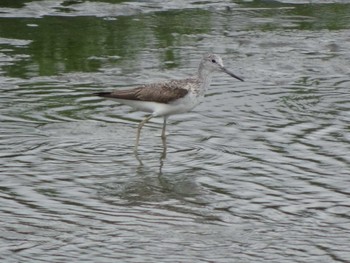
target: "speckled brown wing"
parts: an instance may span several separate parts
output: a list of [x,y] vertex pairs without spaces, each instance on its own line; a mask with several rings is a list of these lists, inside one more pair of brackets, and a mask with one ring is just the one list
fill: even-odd
[[136,88],[125,90],[118,90],[111,92],[106,92],[96,93],[95,95],[108,98],[115,99],[135,100],[142,101],[150,101],[162,103],[168,103],[177,99],[184,97],[189,91],[185,88],[187,84],[191,84],[195,80],[191,79],[185,79],[183,80],[174,80],[162,83],[158,83],[146,85],[141,86]]

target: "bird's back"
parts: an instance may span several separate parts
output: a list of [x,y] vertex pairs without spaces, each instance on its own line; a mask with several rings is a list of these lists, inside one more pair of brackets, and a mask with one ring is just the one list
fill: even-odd
[[96,93],[96,95],[112,99],[132,100],[141,101],[151,101],[161,103],[169,103],[173,101],[181,98],[187,95],[195,86],[199,85],[198,81],[194,78],[189,78],[185,79],[177,80],[172,80],[163,82],[148,84],[143,85],[138,87],[124,90],[117,90],[110,92],[106,92]]

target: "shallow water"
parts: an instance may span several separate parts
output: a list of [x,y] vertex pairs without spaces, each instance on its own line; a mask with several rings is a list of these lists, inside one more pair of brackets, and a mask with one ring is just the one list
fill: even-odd
[[[0,125],[0,259],[4,262],[315,262],[350,262],[350,154],[350,50],[350,1],[204,1],[101,1],[4,1],[0,9],[0,86],[1,92]],[[188,114],[169,118],[166,158],[162,158],[164,149],[160,136],[162,119],[155,119],[143,128],[139,154],[142,166],[132,153],[137,125],[144,115],[125,106],[91,96],[92,92],[121,88],[173,78],[181,78],[195,72],[202,54],[209,51],[221,54],[227,67],[246,80],[242,83],[222,74],[217,74],[204,102]]]

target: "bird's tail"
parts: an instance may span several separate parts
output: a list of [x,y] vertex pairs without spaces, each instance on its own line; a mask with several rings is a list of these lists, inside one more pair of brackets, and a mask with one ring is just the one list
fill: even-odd
[[93,95],[101,97],[109,97],[111,94],[111,92],[96,92],[98,93],[93,93]]

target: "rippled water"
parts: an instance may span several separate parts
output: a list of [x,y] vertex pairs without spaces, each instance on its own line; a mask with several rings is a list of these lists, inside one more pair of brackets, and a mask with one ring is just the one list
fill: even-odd
[[[310,262],[350,262],[350,223],[350,51],[350,3],[346,1],[178,1],[93,2],[85,1],[6,1],[0,9],[0,76],[1,101],[0,106],[0,259],[4,262]],[[243,83],[221,74],[217,74],[203,104],[190,113],[171,117],[169,121],[166,158],[162,158],[164,148],[160,138],[162,119],[155,119],[143,128],[139,152],[143,165],[139,164],[132,153],[137,125],[144,115],[127,107],[91,96],[93,92],[153,82],[170,78],[181,78],[195,72],[202,54],[209,51],[221,54],[227,67],[247,80]]]

